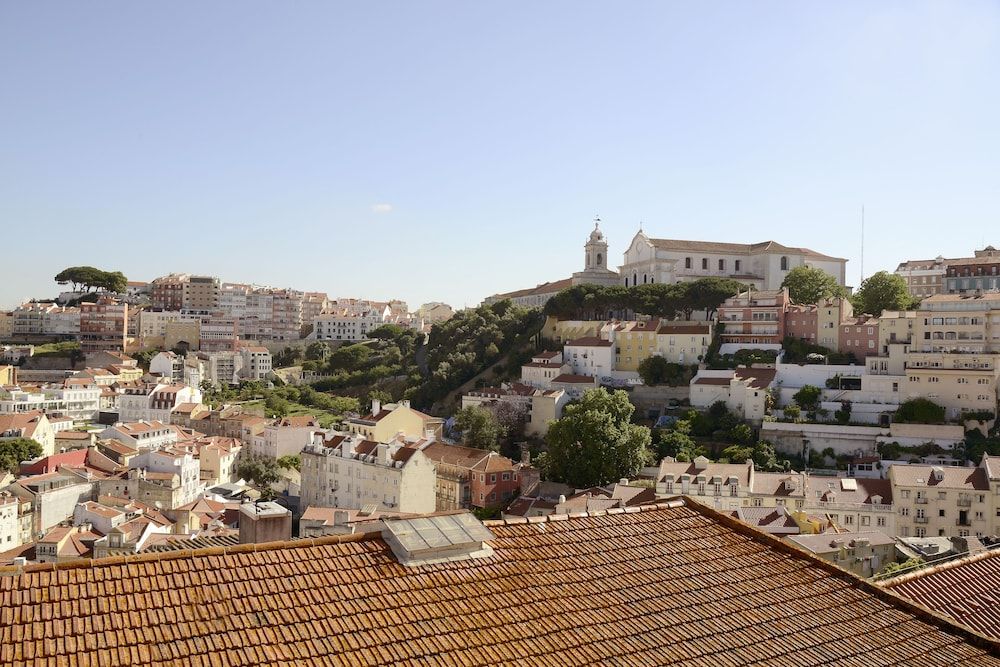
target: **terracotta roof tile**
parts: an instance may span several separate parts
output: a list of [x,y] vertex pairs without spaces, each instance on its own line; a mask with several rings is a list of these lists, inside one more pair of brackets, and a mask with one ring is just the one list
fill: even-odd
[[883,582],[885,587],[900,595],[995,639],[1000,639],[1000,597],[996,594],[1000,587],[1000,551],[994,550],[920,570]]
[[1000,665],[1000,646],[806,553],[703,507],[662,505],[645,511],[615,511],[594,516],[491,523],[493,555],[479,560],[404,568],[378,536],[354,535],[121,557],[88,562],[0,569],[0,611],[0,640],[4,662],[15,666],[120,664],[479,665],[736,665],[751,664],[815,665],[928,664]]

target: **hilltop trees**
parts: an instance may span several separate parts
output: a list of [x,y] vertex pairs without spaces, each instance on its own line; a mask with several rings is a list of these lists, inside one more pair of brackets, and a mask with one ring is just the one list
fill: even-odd
[[42,446],[33,439],[19,437],[0,441],[0,473],[6,472],[17,473],[20,462],[36,458],[43,453]]
[[629,311],[655,317],[673,319],[679,316],[689,319],[694,311],[705,310],[710,314],[728,298],[738,293],[744,286],[733,279],[705,278],[689,282],[670,284],[645,284],[632,287],[616,286],[578,285],[562,291],[551,298],[545,305],[544,315],[577,319],[605,319],[611,313],[617,311]]
[[53,280],[61,284],[71,283],[74,291],[78,291],[82,287],[89,291],[99,289],[103,289],[110,292],[121,293],[125,291],[127,286],[127,277],[119,271],[110,272],[88,266],[68,267],[56,275]]
[[910,296],[904,279],[900,276],[883,271],[879,271],[864,280],[854,295],[853,304],[856,311],[870,314],[878,317],[886,310],[906,310],[914,305],[914,299]]
[[788,287],[790,297],[794,302],[802,304],[814,304],[825,298],[847,296],[847,291],[843,286],[839,285],[833,276],[818,268],[803,265],[795,267],[788,272],[782,283],[782,287]]

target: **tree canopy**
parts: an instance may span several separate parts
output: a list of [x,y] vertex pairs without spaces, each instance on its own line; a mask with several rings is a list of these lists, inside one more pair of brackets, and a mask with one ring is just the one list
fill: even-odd
[[782,287],[788,287],[790,297],[794,302],[802,304],[814,304],[825,298],[847,296],[847,291],[843,286],[839,285],[834,277],[821,269],[804,265],[792,268],[788,273],[782,283]]
[[103,289],[110,292],[121,293],[125,291],[127,286],[127,277],[119,271],[109,272],[89,266],[76,266],[67,268],[57,274],[53,280],[61,284],[71,283],[74,291],[79,291],[80,286],[89,290]]
[[695,281],[671,284],[646,284],[629,287],[621,285],[614,286],[580,285],[571,287],[558,293],[547,302],[544,309],[545,315],[575,319],[604,319],[614,313],[628,311],[649,316],[670,319],[681,317],[688,319],[694,311],[705,310],[711,313],[728,298],[745,288],[741,283],[730,279],[714,278],[703,278]]
[[935,403],[929,399],[920,397],[907,400],[901,403],[894,416],[893,420],[899,423],[939,424],[945,422],[945,408]]
[[671,386],[677,386],[687,383],[684,366],[670,362],[661,355],[651,355],[639,363],[637,370],[644,383],[648,386],[654,386],[664,384]]
[[469,406],[457,412],[455,416],[455,426],[462,434],[463,444],[468,447],[492,451],[499,451],[500,442],[506,435],[506,430],[491,411],[483,407],[477,406]]
[[580,488],[603,485],[624,477],[632,477],[651,459],[650,450],[651,436],[648,428],[630,423],[634,408],[625,392],[620,390],[609,392],[603,388],[588,390],[578,402],[567,405],[561,418],[551,423],[548,432],[547,473],[550,478]]
[[905,310],[915,306],[915,300],[910,296],[904,279],[900,276],[883,271],[879,271],[865,279],[854,294],[853,303],[856,311],[873,315],[878,317],[886,310]]
[[17,474],[20,462],[37,458],[43,453],[42,446],[33,439],[25,438],[14,438],[10,439],[0,440],[0,472],[6,471]]

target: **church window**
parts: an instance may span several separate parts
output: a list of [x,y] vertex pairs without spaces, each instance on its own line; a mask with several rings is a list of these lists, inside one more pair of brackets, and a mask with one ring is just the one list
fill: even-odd
[[780,259],[780,270],[785,271],[789,270],[788,269],[788,260],[787,256],[782,256]]
[[644,284],[647,284],[648,282],[648,275],[646,274],[644,274]]
[[633,286],[637,285],[637,273],[634,273],[633,276],[633,283],[632,281]]
[[708,269],[708,259],[706,258],[702,258],[701,267],[704,271]]
[[734,261],[735,265],[735,271],[738,273],[741,269],[741,260],[736,260]]
[[687,269],[691,269],[692,267],[692,258],[690,257],[686,257],[685,260],[685,268]]
[[725,259],[719,259],[718,262],[718,270],[720,271],[724,271],[725,269]]
[[596,256],[596,264],[599,268],[602,264],[602,255],[603,254],[599,253]]

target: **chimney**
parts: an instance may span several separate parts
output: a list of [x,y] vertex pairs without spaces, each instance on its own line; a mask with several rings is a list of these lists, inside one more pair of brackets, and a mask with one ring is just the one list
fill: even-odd
[[620,478],[618,483],[622,486],[626,486],[630,483],[629,482],[628,478]]
[[530,466],[531,462],[531,453],[529,449],[525,446],[526,447],[522,447],[521,456],[521,461],[522,465],[526,466]]
[[371,411],[372,415],[377,415],[381,410],[381,401],[377,399],[373,399],[372,402]]
[[385,465],[389,465],[391,456],[390,453],[390,446],[385,443],[379,443],[377,446],[377,456],[376,463],[381,463]]
[[14,558],[12,564],[16,567],[24,567],[27,563],[26,557],[20,556]]
[[565,504],[566,500],[566,496],[564,495],[559,495],[558,500],[558,504],[561,504],[559,505]]
[[334,526],[346,526],[349,521],[349,512],[345,510],[335,510],[334,515]]

